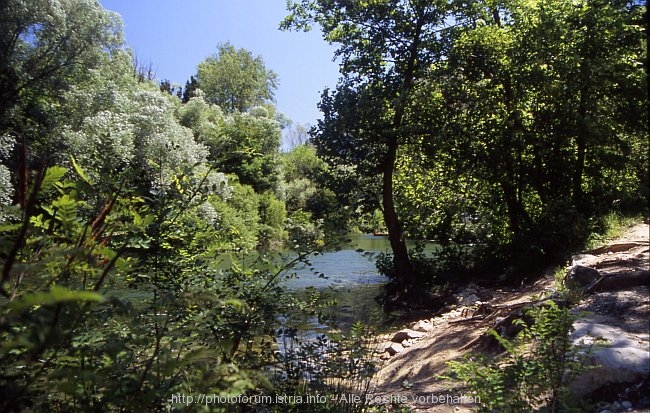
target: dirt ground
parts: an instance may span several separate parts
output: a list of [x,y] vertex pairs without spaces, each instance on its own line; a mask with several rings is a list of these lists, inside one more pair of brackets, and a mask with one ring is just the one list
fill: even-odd
[[[407,348],[385,361],[376,378],[375,388],[371,391],[377,399],[405,401],[415,412],[472,412],[477,410],[475,404],[471,404],[471,395],[457,383],[439,377],[445,372],[446,362],[459,358],[471,350],[471,342],[497,323],[498,317],[479,316],[481,309],[493,309],[503,308],[549,296],[554,290],[555,280],[552,274],[547,274],[534,284],[512,290],[479,291],[478,296],[484,300],[470,306],[460,307],[429,320],[433,328],[422,337],[412,341]],[[583,265],[598,269],[602,275],[648,268],[649,258],[649,224],[638,224],[627,231],[622,237],[603,246],[574,257]],[[619,292],[615,294],[596,294],[589,296],[577,306],[584,309],[619,319],[620,324],[647,333],[650,313],[650,303],[647,286]],[[625,312],[613,304],[622,300],[627,303]],[[622,409],[627,411],[644,412],[649,410]],[[463,395],[470,396],[464,400],[458,400]]]

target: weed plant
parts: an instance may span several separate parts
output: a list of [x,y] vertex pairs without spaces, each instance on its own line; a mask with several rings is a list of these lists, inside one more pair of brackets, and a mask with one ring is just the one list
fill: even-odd
[[482,411],[489,412],[508,412],[515,413],[535,411],[559,412],[572,410],[572,402],[568,386],[573,379],[584,370],[583,362],[588,354],[580,347],[571,342],[570,335],[575,317],[567,307],[562,307],[550,300],[541,305],[529,309],[528,314],[533,322],[529,325],[520,319],[523,329],[519,335],[513,339],[502,338],[494,329],[490,331],[505,350],[504,354],[490,357],[476,354],[449,363],[449,377],[462,381],[478,396],[483,404]]

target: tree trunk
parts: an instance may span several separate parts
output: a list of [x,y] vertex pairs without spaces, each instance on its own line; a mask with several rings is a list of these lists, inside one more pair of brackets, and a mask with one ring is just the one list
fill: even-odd
[[501,180],[500,185],[502,189],[507,209],[509,224],[511,233],[516,236],[520,233],[521,227],[521,208],[518,201],[516,197],[516,192],[514,187],[511,183]]
[[578,109],[578,117],[576,139],[576,158],[572,182],[573,186],[573,202],[579,211],[583,211],[583,202],[584,196],[582,188],[584,167],[585,167],[586,153],[586,132],[587,123],[586,106],[587,92],[586,87],[583,87],[580,93],[580,101]]
[[589,83],[590,75],[590,70],[588,61],[591,51],[591,36],[587,30],[585,42],[581,47],[580,58],[580,77],[579,104],[577,109],[578,117],[576,136],[576,157],[574,170],[574,174],[572,178],[572,192],[574,205],[581,212],[586,212],[586,207],[582,185],[586,159],[588,131],[588,108],[590,97]]
[[388,235],[394,258],[394,265],[396,273],[399,279],[407,286],[413,285],[415,281],[414,273],[407,250],[405,236],[403,229],[395,209],[393,191],[393,176],[397,157],[398,143],[396,138],[391,138],[388,145],[385,161],[383,165],[382,192],[382,201],[384,218],[388,231]]
[[417,68],[418,52],[421,42],[422,27],[425,23],[424,14],[421,10],[415,26],[414,38],[409,48],[409,56],[403,76],[403,80],[396,98],[395,112],[392,123],[392,130],[386,140],[387,149],[382,169],[383,174],[382,181],[382,200],[384,220],[388,229],[389,239],[394,258],[394,269],[399,280],[405,287],[407,293],[410,287],[416,285],[415,273],[411,264],[406,244],[405,235],[394,205],[393,180],[399,142],[402,132],[403,122],[408,96],[412,89]]
[[[503,161],[504,174],[499,181],[503,194],[506,205],[511,233],[516,237],[521,231],[523,227],[523,224],[530,224],[530,219],[521,202],[515,183],[516,176],[511,155],[508,153]],[[510,139],[510,143],[514,140]]]

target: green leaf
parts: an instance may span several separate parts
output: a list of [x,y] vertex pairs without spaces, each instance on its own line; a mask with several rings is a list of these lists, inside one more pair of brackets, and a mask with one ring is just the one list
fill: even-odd
[[234,308],[237,311],[241,313],[245,313],[248,309],[248,307],[246,303],[240,300],[236,299],[226,299],[223,304],[226,306],[230,306]]
[[47,169],[46,173],[41,186],[41,190],[45,190],[49,189],[63,177],[67,171],[67,168],[59,166],[52,166]]
[[93,182],[78,163],[76,161],[73,156],[70,156],[71,161],[74,168],[77,173],[84,181],[90,185],[91,185],[95,184]]
[[58,285],[53,285],[48,292],[40,292],[26,295],[19,301],[12,302],[9,306],[12,310],[22,310],[30,307],[37,306],[48,305],[66,302],[84,301],[89,302],[100,302],[104,301],[104,297],[100,294],[94,292],[84,291],[74,291]]

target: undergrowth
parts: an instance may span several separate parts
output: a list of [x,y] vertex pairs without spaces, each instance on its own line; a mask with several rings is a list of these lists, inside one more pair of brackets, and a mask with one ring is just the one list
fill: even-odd
[[638,216],[626,216],[616,213],[610,213],[593,222],[593,230],[591,234],[588,238],[585,244],[585,249],[593,249],[599,247],[607,242],[621,237],[630,227],[643,220]]
[[461,360],[448,363],[449,370],[448,377],[462,382],[481,399],[483,412],[506,412],[515,413],[535,411],[545,411],[549,412],[570,411],[574,408],[569,389],[570,382],[584,370],[583,362],[588,354],[582,347],[573,344],[570,339],[570,335],[575,317],[568,308],[549,300],[543,306],[533,307],[527,311],[532,320],[530,325],[521,320],[516,321],[524,328],[515,339],[502,338],[495,330],[489,331],[504,349],[505,353],[492,356],[477,354],[470,355]]

